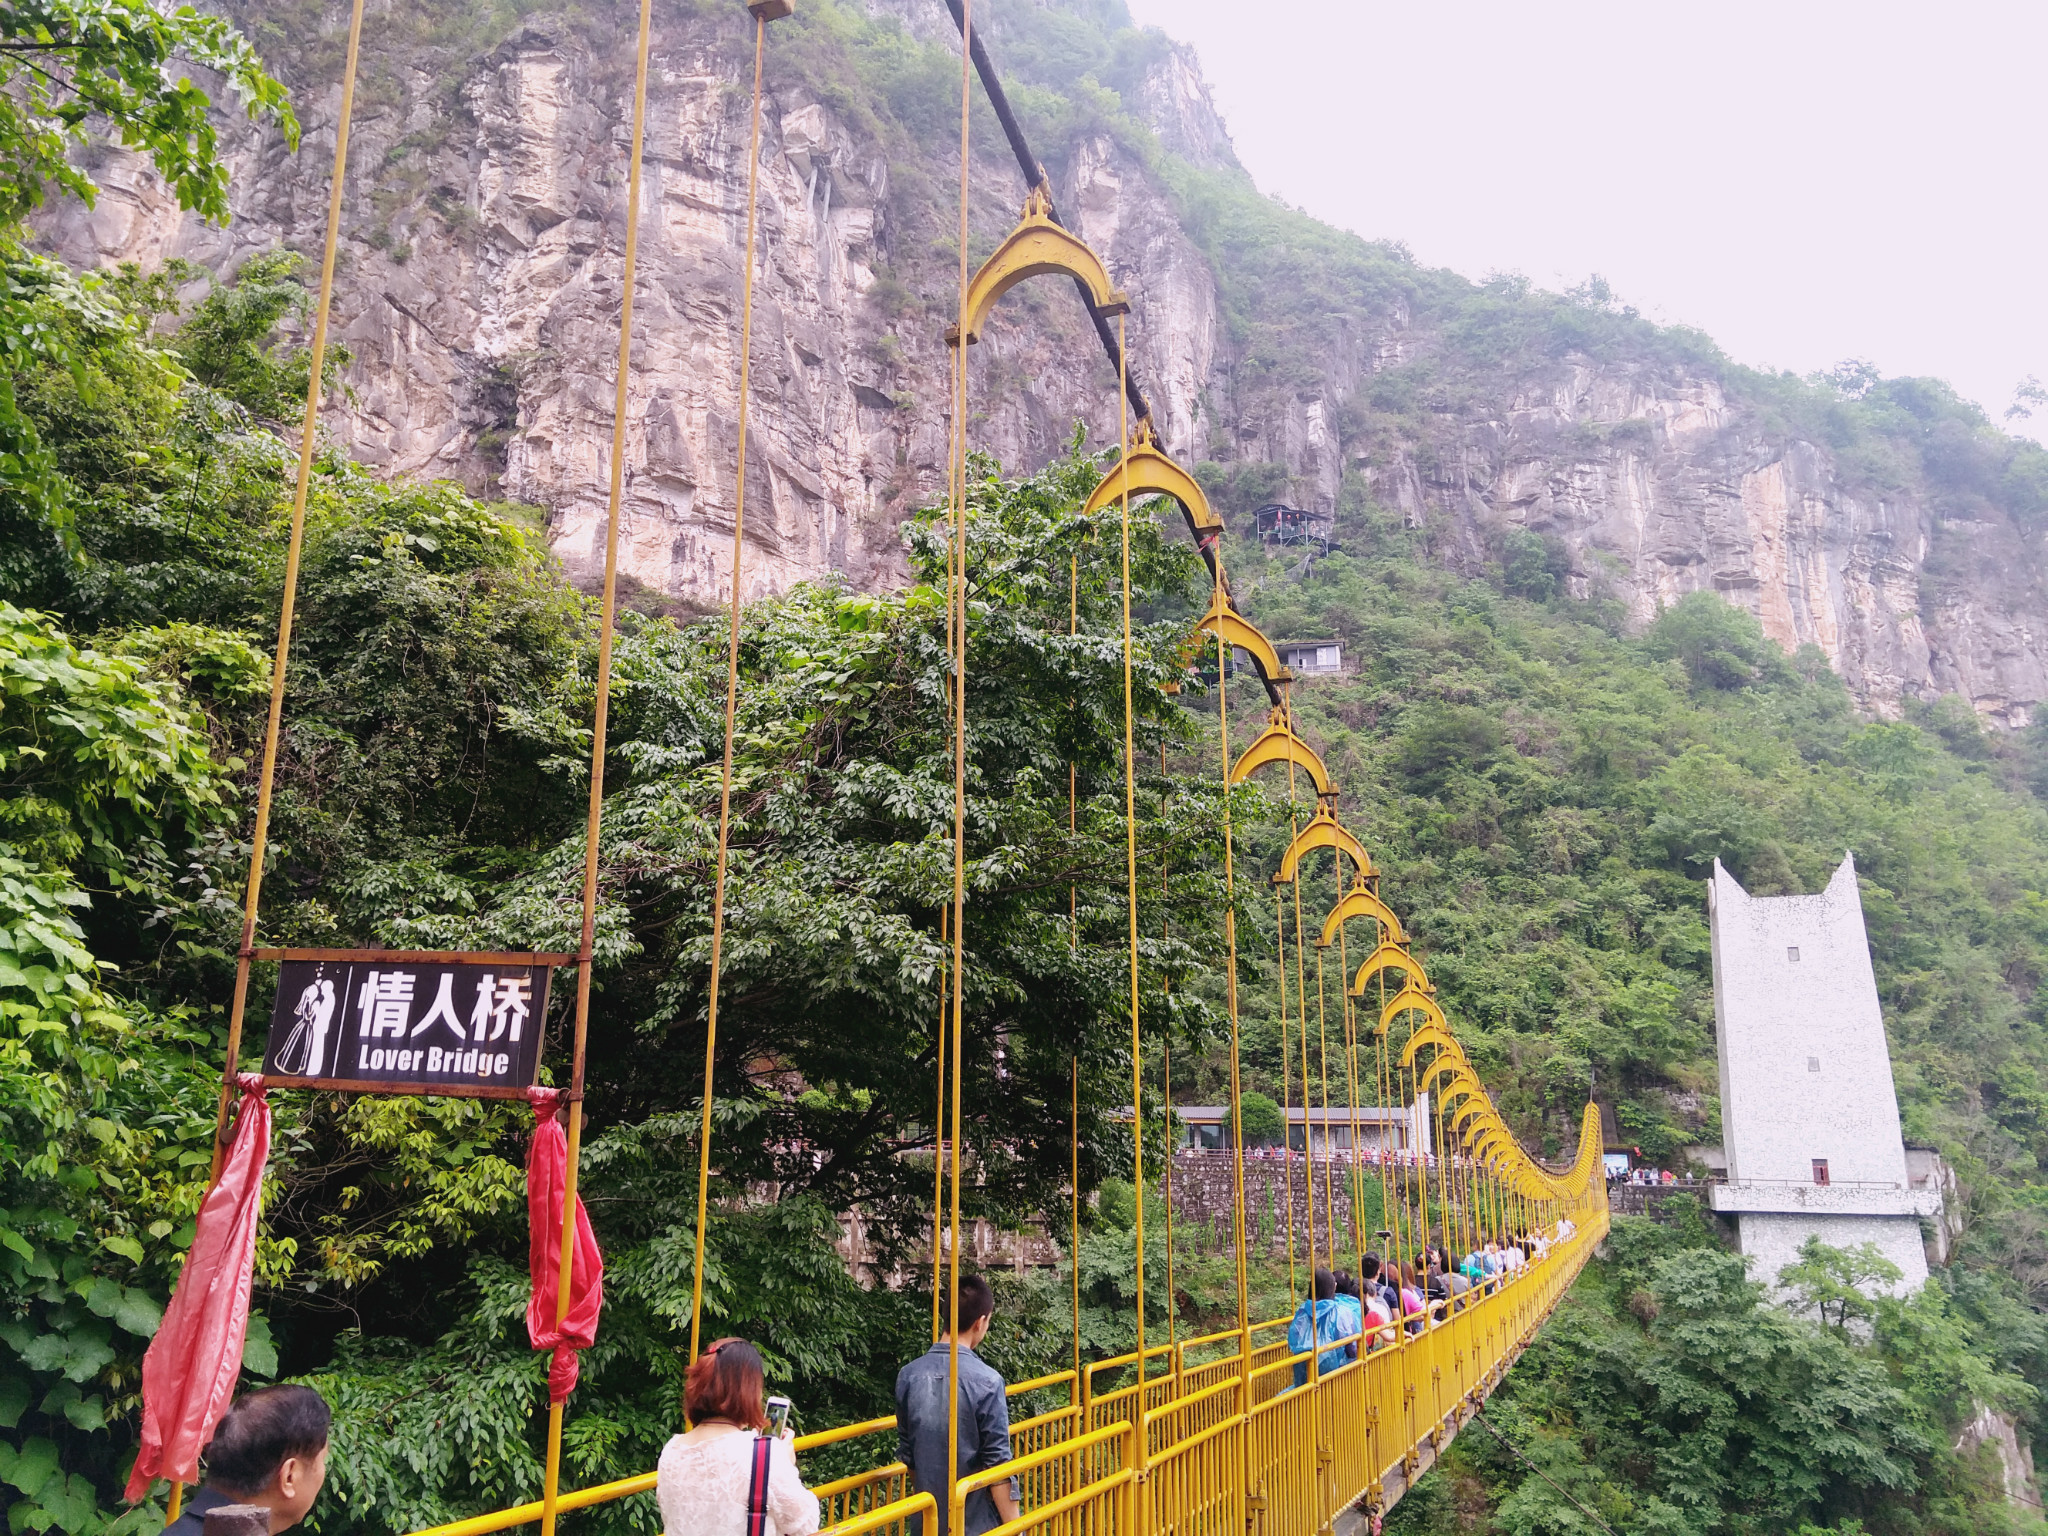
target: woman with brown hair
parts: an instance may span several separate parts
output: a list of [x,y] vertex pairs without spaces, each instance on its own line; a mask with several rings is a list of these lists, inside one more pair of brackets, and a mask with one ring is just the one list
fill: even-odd
[[776,1438],[763,1438],[767,1421],[763,1364],[757,1350],[743,1339],[727,1338],[712,1343],[689,1369],[685,1386],[685,1411],[691,1429],[671,1439],[659,1459],[656,1491],[666,1536],[811,1536],[820,1526],[820,1502],[803,1487],[795,1462],[792,1430]]

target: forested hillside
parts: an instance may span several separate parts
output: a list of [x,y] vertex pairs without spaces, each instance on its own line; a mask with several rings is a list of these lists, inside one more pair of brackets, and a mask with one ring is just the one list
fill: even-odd
[[[1922,1298],[1851,1319],[1825,1258],[1805,1280],[1836,1327],[1771,1309],[1698,1220],[1662,1232],[1628,1224],[1487,1415],[1527,1462],[1475,1429],[1397,1518],[1411,1529],[1593,1530],[1573,1498],[1634,1533],[2000,1531],[2024,1524],[1956,1432],[1987,1406],[2039,1428],[2048,1371],[2043,995],[2048,952],[2048,739],[1987,732],[1960,699],[1866,716],[1817,650],[1786,651],[1715,595],[1686,597],[1637,633],[1619,601],[1575,592],[1555,543],[1517,533],[1464,572],[1363,474],[1347,475],[1327,556],[1268,555],[1242,532],[1224,550],[1243,607],[1272,635],[1341,637],[1351,670],[1301,686],[1298,705],[1477,1065],[1531,1144],[1556,1147],[1591,1089],[1653,1158],[1716,1128],[1702,873],[1717,855],[1756,892],[1812,889],[1855,849],[1909,1135],[1934,1141],[1959,1169],[1966,1222],[1955,1260]],[[26,250],[6,240],[0,408],[0,1397],[0,1473],[14,1531],[148,1531],[162,1511],[115,1501],[134,1446],[138,1362],[184,1254],[205,1175],[283,554],[307,296],[295,257],[271,253],[211,281],[190,270],[75,272]],[[857,1205],[885,1259],[917,1252],[929,1190],[937,911],[950,882],[938,546],[927,507],[906,521],[899,587],[805,583],[746,612],[735,873],[719,1078],[708,1327],[757,1338],[809,1427],[879,1411],[897,1363],[925,1342],[927,1298],[863,1286],[833,1250],[839,1216]],[[273,942],[568,947],[575,923],[596,614],[551,556],[535,509],[476,501],[456,485],[374,474],[329,442],[314,475],[262,935]],[[1016,1224],[1063,1205],[1069,1060],[1080,1056],[1084,1187],[1103,1194],[1081,1248],[1086,1348],[1128,1347],[1133,1253],[1123,998],[1122,722],[1112,523],[1073,515],[1101,463],[1096,439],[1027,474],[984,461],[975,475],[968,1137],[980,1155],[971,1211]],[[323,1532],[396,1531],[533,1494],[544,1364],[525,1344],[524,1110],[478,1103],[282,1095],[248,1375],[313,1379],[340,1413]],[[568,1475],[577,1483],[644,1470],[675,1425],[688,1290],[723,661],[720,627],[629,612],[615,682],[585,1189],[609,1262],[604,1328],[575,1401]],[[1221,881],[1211,684],[1180,650],[1205,584],[1177,532],[1140,525],[1139,791],[1143,921],[1147,1050],[1173,1042],[1177,1096],[1215,1101],[1222,1089]],[[1287,828],[1282,798],[1246,790],[1237,804],[1248,1084],[1283,1098],[1266,876]],[[991,1355],[1015,1371],[1068,1357],[1065,1278],[1007,1283]],[[1531,355],[1585,345],[1552,325],[1641,326],[1576,300],[1491,294]],[[192,206],[227,211],[192,119],[157,114],[137,145],[189,170]],[[5,133],[15,210],[90,188]],[[1227,1308],[1228,1266],[1184,1253],[1178,1314],[1191,1326]],[[274,114],[280,98],[227,34],[133,42],[212,53]],[[1841,408],[1871,432],[1940,391],[1894,380]],[[2017,474],[2029,454],[1944,404],[1971,453]],[[1258,471],[1218,462],[1203,471],[1233,517],[1256,503]],[[1230,702],[1240,744],[1263,698],[1241,679]],[[1067,554],[1083,575],[1079,633],[1068,635]],[[649,1511],[620,1507],[591,1528],[649,1530]],[[1283,1307],[1285,1273],[1260,1272],[1261,1311]],[[1825,407],[1831,386],[1782,384],[1801,409]],[[1067,831],[1067,763],[1081,768],[1079,828]]]
[[[1470,575],[1534,538],[1568,594],[1619,601],[1635,630],[1689,591],[1714,591],[1752,612],[1785,648],[1818,644],[1861,705],[1886,712],[1956,692],[1996,723],[2022,727],[2048,695],[2048,450],[1992,429],[1979,408],[1934,379],[1885,379],[1854,361],[1807,380],[1743,366],[1698,331],[1651,324],[1597,278],[1555,295],[1509,273],[1474,279],[1416,261],[1391,229],[1365,241],[1267,197],[1238,164],[1192,52],[1132,24],[1120,0],[990,0],[978,23],[1063,212],[1133,299],[1130,343],[1163,446],[1183,461],[1221,465],[1234,513],[1273,499],[1332,514],[1354,481],[1421,534],[1431,559]],[[370,9],[344,205],[337,321],[354,354],[327,423],[363,462],[549,508],[549,544],[582,584],[595,580],[610,428],[605,346],[623,251],[624,133],[634,12],[610,0],[442,0]],[[808,0],[772,33],[764,62],[752,415],[765,484],[750,497],[751,572],[762,594],[833,573],[880,591],[908,577],[896,525],[943,483],[957,148],[957,47],[941,0]],[[721,601],[732,496],[753,29],[731,0],[676,0],[653,13],[652,123],[640,245],[646,321],[631,380],[625,568],[647,600],[699,612]],[[317,250],[327,194],[325,158],[290,155],[275,128],[222,121],[234,219],[219,229],[184,213],[122,155],[104,157],[102,204],[39,216],[45,246],[84,266],[180,255],[224,273],[271,246]],[[998,307],[973,358],[977,442],[1023,473],[1058,458],[1075,418],[1112,433],[1115,387],[1067,293],[1031,285]],[[314,134],[330,129],[345,13],[315,0],[223,0],[292,87]],[[1014,225],[1025,189],[992,113],[974,110],[969,254],[985,257]],[[1370,158],[1408,154],[1400,142],[1302,148]]]

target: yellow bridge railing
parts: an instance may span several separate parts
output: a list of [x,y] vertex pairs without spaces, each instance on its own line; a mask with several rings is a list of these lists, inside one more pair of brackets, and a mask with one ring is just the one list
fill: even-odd
[[[1149,1349],[1142,1409],[1136,1381],[1097,1392],[1096,1380],[1135,1367],[1132,1353],[1011,1386],[1010,1396],[1065,1388],[1068,1405],[1012,1424],[1013,1461],[962,1480],[953,1492],[952,1530],[964,1529],[964,1500],[974,1491],[1014,1476],[1021,1484],[1023,1513],[996,1536],[1314,1536],[1352,1505],[1391,1508],[1501,1380],[1583,1267],[1608,1228],[1604,1183],[1595,1178],[1568,1214],[1577,1225],[1527,1267],[1360,1339],[1360,1358],[1318,1376],[1315,1357],[1341,1345],[1289,1354],[1285,1318]],[[828,1536],[908,1536],[916,1517],[937,1512],[933,1497],[910,1488],[904,1463],[892,1461],[814,1488]],[[414,1536],[485,1536],[539,1520],[542,1506],[536,1501],[417,1532]],[[797,1455],[860,1439],[875,1443],[878,1459],[893,1451],[893,1416],[798,1437]],[[561,1495],[560,1508],[574,1510],[653,1491],[650,1473]],[[1312,1379],[1296,1387],[1297,1366]]]

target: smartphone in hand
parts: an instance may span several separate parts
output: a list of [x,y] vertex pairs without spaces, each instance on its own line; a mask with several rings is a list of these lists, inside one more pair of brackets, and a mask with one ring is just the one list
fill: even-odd
[[767,1398],[766,1405],[768,1424],[765,1433],[769,1438],[782,1438],[788,1430],[793,1407],[791,1400],[785,1396],[775,1395]]

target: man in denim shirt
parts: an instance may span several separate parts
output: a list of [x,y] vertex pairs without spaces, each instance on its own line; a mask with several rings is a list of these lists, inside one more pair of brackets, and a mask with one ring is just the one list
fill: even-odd
[[[897,1379],[898,1457],[909,1468],[913,1490],[932,1493],[938,1505],[937,1536],[980,1536],[1019,1515],[1021,1496],[1015,1478],[969,1494],[964,1504],[964,1531],[949,1531],[947,1457],[949,1437],[948,1391],[951,1347],[949,1337],[942,1336],[926,1353],[902,1368]],[[1004,1378],[973,1353],[990,1328],[994,1298],[988,1283],[978,1276],[962,1275],[958,1288],[958,1343],[959,1422],[957,1475],[961,1477],[1008,1462],[1012,1455]],[[923,1536],[916,1519],[908,1527],[914,1536]]]

